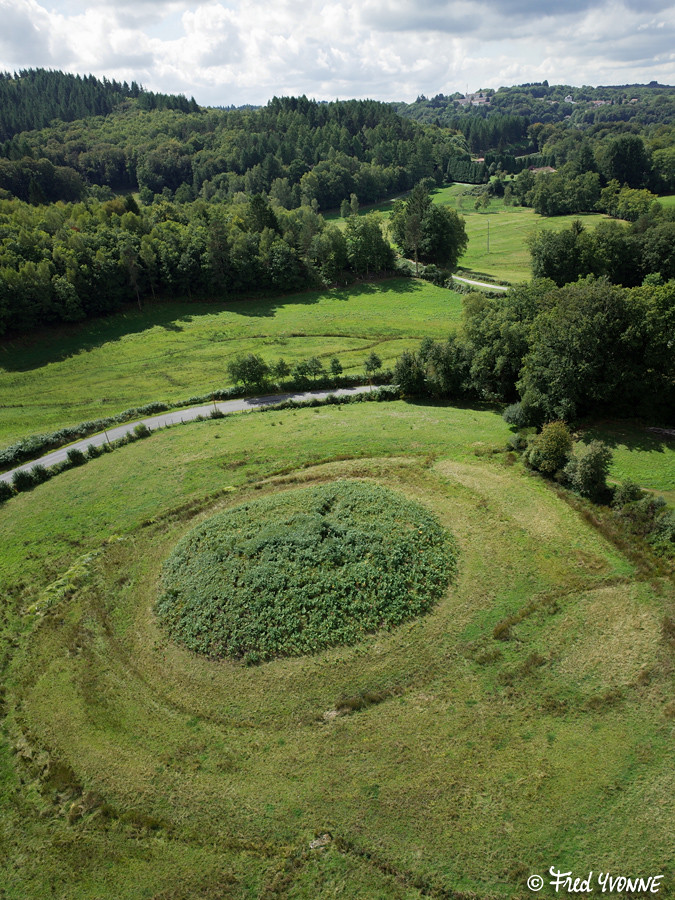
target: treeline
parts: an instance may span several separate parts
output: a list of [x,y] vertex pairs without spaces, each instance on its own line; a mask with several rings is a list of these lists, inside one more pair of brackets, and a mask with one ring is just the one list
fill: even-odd
[[[634,222],[648,213],[658,194],[675,190],[675,149],[670,145],[651,152],[640,135],[622,134],[607,137],[594,143],[588,138],[583,138],[565,151],[565,162],[555,171],[534,172],[525,169],[512,180],[502,176],[499,183],[506,202],[531,207],[541,215],[550,216],[599,211]],[[544,150],[538,157],[542,163],[550,158]]]
[[0,72],[0,141],[6,141],[21,132],[44,128],[54,119],[69,121],[94,116],[106,116],[126,100],[135,100],[141,109],[155,109],[172,108],[189,112],[198,110],[196,102],[179,95],[165,95],[146,91],[135,82],[129,84],[104,78],[100,80],[92,75],[83,76],[42,69],[27,69],[13,74]]
[[590,173],[598,173],[605,183],[614,180],[633,188],[647,188],[659,193],[675,190],[675,175],[673,167],[675,160],[675,130],[672,126],[640,130],[634,127],[620,126],[604,126],[586,130],[575,129],[568,126],[546,126],[537,123],[529,129],[543,165],[550,166],[569,176]]
[[[394,104],[401,115],[423,123],[433,123],[445,127],[460,128],[465,135],[471,127],[471,122],[510,118],[522,120],[526,126],[535,123],[553,124],[562,123],[575,128],[614,123],[633,123],[641,127],[675,122],[675,87],[653,83],[648,85],[590,86],[550,85],[544,82],[489,89],[477,92],[481,98],[476,105],[461,103],[462,94],[444,95],[440,93],[431,98],[420,95],[413,104]],[[525,138],[527,134],[521,130],[520,134],[498,134],[497,140],[516,142]],[[498,149],[494,132],[484,131],[484,135],[491,143],[485,143],[479,150]]]
[[393,378],[407,395],[492,400],[509,403],[508,420],[522,427],[560,419],[571,422],[592,414],[634,416],[637,409],[644,417],[672,419],[675,402],[675,355],[672,344],[675,327],[675,280],[663,285],[645,285],[630,289],[611,285],[606,279],[592,277],[559,287],[545,278],[514,287],[502,296],[490,298],[475,294],[465,297],[463,326],[458,334],[442,344],[426,339],[417,352],[404,352],[397,364]]
[[272,206],[261,194],[218,205],[201,202],[179,205],[162,202],[140,209],[131,196],[103,202],[95,201],[34,207],[18,201],[0,201],[0,334],[28,331],[53,322],[71,322],[111,312],[133,299],[139,304],[160,294],[224,298],[268,291],[283,292],[321,286],[391,270],[394,266],[394,254],[375,215],[349,217],[344,230],[329,224],[308,205],[292,211]]
[[549,278],[559,286],[589,275],[606,276],[611,282],[628,287],[641,285],[645,279],[658,284],[675,278],[675,209],[662,210],[658,205],[653,207],[630,226],[620,222],[604,221],[588,231],[578,219],[569,228],[558,231],[538,231],[529,241],[532,260],[532,271],[535,278]]
[[437,128],[424,128],[399,117],[390,105],[374,101],[316,102],[305,98],[275,98],[263,109],[211,110],[189,113],[172,110],[145,111],[138,108],[142,94],[133,107],[104,117],[90,118],[17,135],[0,146],[0,154],[9,164],[0,169],[0,190],[25,200],[32,180],[48,199],[52,198],[34,171],[36,161],[46,160],[51,166],[70,169],[74,176],[95,187],[93,194],[105,200],[100,188],[122,191],[139,190],[144,203],[151,203],[156,196],[185,203],[198,198],[221,203],[242,192],[250,195],[265,193],[288,209],[313,203],[323,210],[337,207],[354,192],[363,205],[408,189],[424,177],[432,177],[440,184],[446,177],[449,162],[457,156],[470,158],[461,138]]

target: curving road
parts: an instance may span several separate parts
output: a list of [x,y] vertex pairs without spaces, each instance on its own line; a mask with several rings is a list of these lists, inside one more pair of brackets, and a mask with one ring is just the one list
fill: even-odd
[[29,470],[36,465],[51,466],[66,459],[68,451],[75,448],[83,451],[91,444],[98,446],[122,437],[132,431],[139,424],[144,424],[152,431],[166,426],[193,420],[200,416],[208,417],[215,407],[225,414],[250,411],[263,407],[276,405],[288,401],[302,402],[313,398],[324,399],[330,395],[340,396],[368,392],[377,388],[370,385],[358,386],[358,387],[329,390],[279,394],[217,402],[175,410],[115,426],[103,431],[67,445],[0,475],[0,481],[11,482],[14,473],[21,470]]
[[453,274],[452,278],[455,280],[468,285],[478,286],[497,291],[507,291],[508,287],[506,286],[473,280],[458,276]]

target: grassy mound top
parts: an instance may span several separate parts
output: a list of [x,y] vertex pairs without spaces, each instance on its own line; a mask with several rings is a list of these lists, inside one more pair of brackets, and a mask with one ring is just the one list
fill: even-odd
[[201,524],[182,539],[164,565],[163,592],[157,604],[157,614],[174,639],[193,651],[213,657],[243,658],[250,663],[278,656],[310,653],[333,645],[352,643],[378,628],[389,628],[428,611],[445,591],[455,569],[455,550],[450,538],[427,510],[396,493],[371,483],[342,481],[323,486],[289,491],[236,507]]

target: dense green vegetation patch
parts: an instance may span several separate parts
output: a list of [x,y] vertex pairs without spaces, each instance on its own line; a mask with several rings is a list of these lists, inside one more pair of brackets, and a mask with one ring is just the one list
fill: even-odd
[[156,610],[173,637],[191,650],[215,657],[235,657],[254,662],[281,655],[295,655],[353,642],[375,629],[392,627],[426,612],[443,595],[455,569],[455,554],[450,537],[427,510],[399,494],[373,484],[340,481],[333,484],[282,493],[216,515],[190,532],[178,545],[165,564],[163,591]]

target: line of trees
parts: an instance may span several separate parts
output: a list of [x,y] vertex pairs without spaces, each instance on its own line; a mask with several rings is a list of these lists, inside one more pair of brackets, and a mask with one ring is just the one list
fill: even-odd
[[291,211],[272,206],[262,194],[218,205],[201,202],[179,205],[163,202],[139,208],[132,196],[103,202],[95,201],[35,207],[15,200],[0,202],[0,334],[28,331],[53,322],[72,322],[113,311],[133,299],[140,305],[159,295],[226,298],[269,291],[278,293],[345,282],[356,276],[369,276],[392,270],[396,260],[376,214],[350,217],[344,231],[328,223],[308,205]]
[[546,278],[517,286],[500,297],[488,298],[473,293],[465,298],[464,320],[460,332],[444,343],[425,340],[417,351],[402,354],[393,377],[407,395],[497,400],[511,404],[508,420],[523,427],[560,419],[570,422],[591,414],[641,415],[671,419],[675,405],[675,279],[663,285],[645,285],[630,289],[612,285],[607,279],[591,277],[559,287]]
[[642,216],[631,226],[615,221],[602,221],[593,229],[586,229],[580,220],[575,220],[570,227],[557,232],[540,230],[529,239],[534,278],[550,278],[559,286],[589,275],[606,276],[611,282],[629,287],[640,285],[646,278],[656,284],[675,278],[675,210],[663,210],[657,206],[654,214]]

